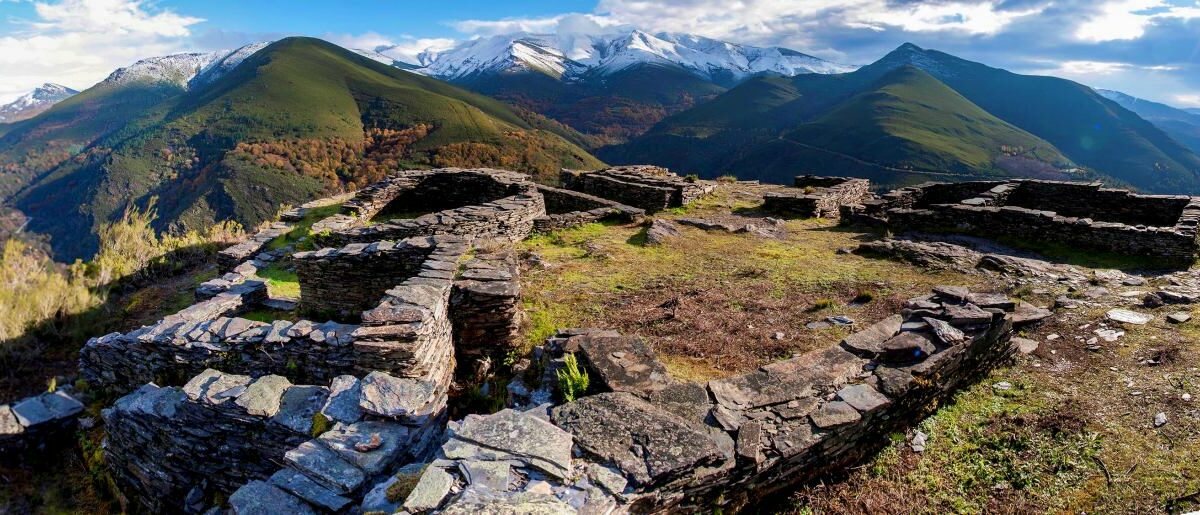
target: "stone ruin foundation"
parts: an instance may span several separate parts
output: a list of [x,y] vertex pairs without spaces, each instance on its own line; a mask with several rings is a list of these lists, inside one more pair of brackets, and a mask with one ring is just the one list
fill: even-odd
[[832,177],[808,175],[794,177],[793,187],[764,193],[763,210],[780,214],[812,218],[840,218],[840,208],[844,205],[856,205],[869,196],[869,180],[846,177]]
[[595,171],[562,170],[561,181],[565,188],[613,200],[651,212],[687,205],[715,190],[715,184],[710,181],[696,180],[681,177],[662,167],[643,165],[613,167]]
[[[738,509],[757,497],[854,463],[882,446],[888,435],[922,416],[926,409],[1010,354],[1012,327],[1036,322],[1050,313],[993,295],[947,286],[908,302],[903,310],[830,346],[741,376],[699,383],[674,380],[642,339],[605,330],[563,330],[514,365],[517,375],[507,387],[508,409],[448,422],[450,386],[512,356],[520,320],[519,267],[512,243],[540,226],[547,230],[609,218],[636,219],[644,209],[581,191],[536,186],[515,173],[482,169],[403,171],[345,201],[340,212],[313,225],[318,251],[265,250],[273,239],[291,230],[310,206],[303,206],[221,257],[231,271],[197,288],[197,303],[150,326],[94,338],[81,350],[81,375],[95,387],[124,395],[103,413],[107,433],[103,454],[114,478],[140,510],[178,513],[527,513],[618,513]],[[0,449],[42,427],[70,428],[81,405],[61,391],[0,409]],[[295,267],[303,291],[297,307],[271,298],[256,272],[273,263]],[[579,399],[563,403],[555,378],[570,353],[591,375],[594,387]],[[458,182],[490,191],[482,195],[407,206],[398,202],[424,181],[445,192]],[[655,175],[679,188],[640,183],[623,191],[691,202],[706,186]],[[262,323],[241,316],[266,305],[285,318]],[[32,405],[55,408],[43,426],[27,423]],[[394,500],[387,493],[405,476],[416,483],[409,495]],[[418,216],[371,222],[386,209]],[[311,313],[330,313],[332,320],[304,319]],[[629,169],[609,173],[628,179]]]
[[843,220],[881,224],[896,232],[910,231],[966,233],[984,237],[1059,244],[1156,259],[1165,264],[1191,264],[1197,257],[1197,226],[1200,222],[1200,199],[1186,196],[1136,194],[1126,190],[1103,188],[1101,183],[1066,182],[1037,180],[1009,180],[954,183],[929,183],[900,189],[843,209]]

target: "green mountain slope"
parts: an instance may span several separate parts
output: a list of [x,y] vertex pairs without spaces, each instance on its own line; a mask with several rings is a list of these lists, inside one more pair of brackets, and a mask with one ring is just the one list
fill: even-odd
[[537,71],[492,74],[464,78],[459,84],[472,90],[495,97],[519,109],[532,112],[558,122],[583,135],[583,141],[593,147],[622,142],[643,133],[666,116],[683,111],[712,98],[725,91],[725,87],[715,84],[676,67],[642,64],[605,76],[586,75],[578,80],[566,82]]
[[805,123],[756,149],[751,155],[736,161],[738,169],[749,170],[748,178],[766,178],[793,175],[811,170],[814,162],[823,167],[858,168],[858,173],[876,176],[905,173],[909,171],[972,175],[1031,175],[1037,170],[1052,177],[1056,169],[1066,167],[1071,163],[1050,144],[991,115],[918,68],[907,66],[888,73],[871,88],[843,102],[811,122]]
[[[665,119],[647,133],[627,143],[596,150],[599,157],[614,163],[648,162],[711,176],[730,173],[786,183],[795,169],[816,173],[869,175],[884,183],[904,181],[867,164],[879,155],[858,153],[872,147],[872,141],[857,141],[836,159],[823,152],[819,160],[810,152],[780,155],[779,138],[807,123],[813,123],[860,95],[897,68],[916,66],[984,112],[1049,144],[1056,152],[1027,155],[1034,159],[1004,160],[1000,168],[1017,175],[1072,177],[1076,174],[1047,174],[1047,169],[1033,160],[1053,166],[1073,162],[1090,169],[1084,175],[1106,177],[1147,190],[1158,192],[1200,192],[1200,158],[1154,126],[1078,83],[1056,78],[1019,75],[906,44],[874,63],[849,74],[826,76],[800,76],[789,79],[754,79],[732,89],[708,103]],[[964,159],[940,164],[948,172],[973,176],[994,174],[996,162],[956,153]],[[775,160],[778,175],[760,170],[764,159]],[[992,131],[986,126],[968,130],[976,140]],[[916,132],[932,128],[922,120],[914,120]],[[977,124],[984,120],[971,113],[958,113]],[[922,107],[911,112],[932,114]],[[924,165],[937,165],[938,161],[926,161]],[[912,153],[911,145],[903,152]]]
[[1176,108],[1168,105],[1134,97],[1115,91],[1097,90],[1101,95],[1138,115],[1153,124],[1193,152],[1200,153],[1200,113],[1192,112],[1188,110]]
[[[120,127],[95,139],[81,153],[41,174],[13,199],[15,206],[30,216],[29,230],[49,234],[57,257],[69,259],[94,252],[96,229],[131,203],[144,207],[157,197],[159,230],[201,228],[217,220],[233,219],[251,226],[274,215],[280,203],[298,203],[322,194],[370,182],[399,167],[497,165],[552,177],[560,167],[593,167],[602,164],[585,151],[553,133],[533,127],[500,102],[433,79],[389,67],[320,40],[291,37],[268,46],[205,88],[163,98]],[[70,100],[89,96],[90,90]]]

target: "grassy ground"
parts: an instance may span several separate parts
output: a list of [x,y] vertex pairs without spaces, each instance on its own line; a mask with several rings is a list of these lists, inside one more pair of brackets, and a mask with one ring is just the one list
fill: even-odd
[[298,276],[296,272],[274,263],[265,268],[258,270],[257,276],[266,281],[269,294],[272,298],[295,299],[299,299],[300,295],[300,286]]
[[281,249],[290,245],[299,244],[307,239],[311,234],[311,228],[314,224],[323,219],[339,213],[341,209],[341,203],[335,203],[328,205],[315,207],[308,210],[299,222],[297,222],[289,232],[272,240],[267,246],[267,250],[276,250]]
[[[789,513],[1178,513],[1200,509],[1200,411],[1182,395],[1200,396],[1200,360],[1195,351],[1200,324],[1170,325],[1163,318],[1178,307],[1161,308],[1149,326],[1125,328],[1127,335],[1095,352],[1083,349],[1109,306],[1059,312],[1050,322],[1023,335],[1042,342],[1038,350],[992,372],[917,427],[930,437],[923,453],[912,452],[908,442],[913,433],[891,435],[892,444],[872,460],[844,474],[801,489],[762,510]],[[960,284],[987,291],[1007,291],[1046,306],[1058,295],[1080,296],[1052,282],[1045,293],[979,275],[929,271],[905,264],[837,253],[875,235],[843,230],[825,220],[786,221],[787,237],[777,239],[683,228],[683,236],[660,247],[646,247],[641,227],[597,224],[538,236],[521,244],[544,263],[523,272],[523,293],[529,318],[523,332],[531,345],[561,326],[599,326],[644,336],[679,379],[700,380],[748,371],[764,363],[835,342],[844,334],[836,329],[808,330],[803,324],[841,313],[865,324],[896,311],[903,299],[925,293],[934,284]],[[685,216],[744,221],[756,215],[754,200],[726,187],[717,195],[694,206],[661,214],[665,219]],[[1167,424],[1155,429],[1153,416],[1162,411],[1170,418]],[[868,292],[872,300],[854,308],[852,298]],[[1013,386],[1006,390],[993,386],[1004,380]],[[1117,285],[1112,292],[1134,289]]]

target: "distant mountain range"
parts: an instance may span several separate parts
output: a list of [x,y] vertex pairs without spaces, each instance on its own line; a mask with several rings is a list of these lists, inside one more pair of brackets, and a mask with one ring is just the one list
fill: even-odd
[[698,107],[670,116],[630,142],[599,149],[597,155],[611,163],[648,162],[713,176],[729,173],[781,183],[797,173],[868,176],[884,184],[902,184],[934,178],[955,179],[1015,176],[1055,178],[1101,178],[1150,191],[1200,193],[1200,157],[1155,126],[1088,87],[1060,78],[1020,75],[906,43],[874,63],[847,74],[752,78]]
[[96,249],[96,230],[131,204],[144,207],[157,198],[158,228],[202,228],[217,220],[234,219],[248,226],[273,217],[281,203],[297,204],[329,192],[365,184],[399,168],[429,166],[500,166],[556,177],[559,167],[598,168],[599,161],[555,132],[534,127],[501,103],[429,77],[403,71],[322,41],[308,38],[291,38],[220,54],[191,54],[144,60],[113,73],[107,80],[60,103],[39,116],[13,125],[0,139],[1,186],[8,203],[29,216],[28,230],[49,235],[57,258],[87,257]]
[[856,67],[834,63],[785,48],[740,45],[693,35],[666,33],[650,34],[636,29],[603,35],[571,36],[519,33],[469,40],[447,51],[422,53],[414,71],[446,80],[503,100],[523,112],[547,117],[582,133],[584,144],[592,148],[625,141],[642,133],[667,116],[698,105],[750,77],[849,72]]
[[1181,109],[1131,96],[1124,93],[1109,90],[1097,89],[1098,93],[1140,116],[1160,128],[1176,140],[1187,146],[1194,152],[1200,153],[1200,109]]
[[51,83],[46,83],[41,86],[11,102],[0,107],[0,123],[11,123],[31,118],[48,109],[56,103],[79,92],[62,85]]

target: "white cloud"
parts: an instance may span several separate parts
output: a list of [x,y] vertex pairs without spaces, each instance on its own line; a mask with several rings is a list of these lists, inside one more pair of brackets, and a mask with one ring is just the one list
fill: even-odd
[[1200,107],[1200,94],[1178,94],[1173,97],[1176,104],[1185,107]]
[[58,2],[35,2],[36,20],[10,20],[19,27],[19,31],[0,38],[0,100],[10,100],[47,81],[58,82],[77,89],[83,89],[102,79],[115,69],[145,57],[182,51],[192,26],[204,20],[149,6],[140,0],[65,0]]
[[1143,36],[1148,26],[1160,19],[1182,19],[1187,20],[1200,18],[1200,1],[1192,6],[1175,5],[1163,0],[1110,0],[1101,4],[1094,15],[1090,15],[1075,29],[1075,36],[1081,40],[1092,43],[1109,41],[1138,39]]

